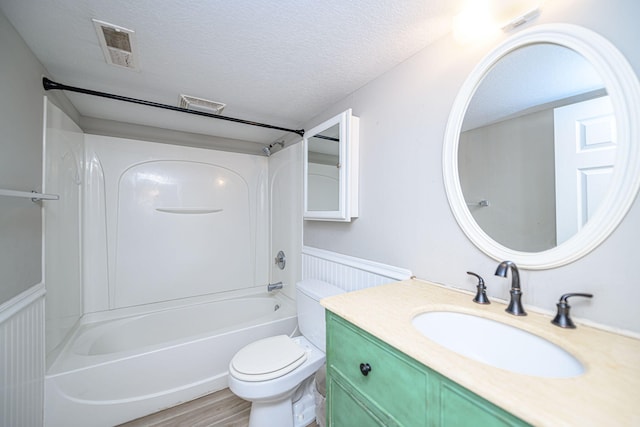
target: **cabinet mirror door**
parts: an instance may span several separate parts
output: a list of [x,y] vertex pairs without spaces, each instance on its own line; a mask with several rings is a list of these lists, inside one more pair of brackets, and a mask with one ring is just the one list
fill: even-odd
[[357,118],[351,115],[351,110],[347,110],[317,126],[305,133],[304,142],[304,187],[305,191],[304,204],[304,218],[309,220],[348,221],[357,216]]

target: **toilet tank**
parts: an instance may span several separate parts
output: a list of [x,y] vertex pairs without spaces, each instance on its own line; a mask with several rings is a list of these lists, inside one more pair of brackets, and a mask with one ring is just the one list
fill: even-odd
[[326,353],[326,338],[325,309],[321,306],[319,301],[323,298],[338,294],[345,293],[346,291],[328,283],[314,279],[306,279],[297,283],[296,288],[296,296],[298,323],[301,334],[322,351]]

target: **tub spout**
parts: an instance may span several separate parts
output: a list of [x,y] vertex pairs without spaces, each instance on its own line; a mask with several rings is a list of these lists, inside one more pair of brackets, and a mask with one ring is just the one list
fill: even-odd
[[270,292],[271,292],[278,289],[282,289],[283,288],[283,284],[282,281],[279,282],[271,284],[268,284],[267,288],[269,293]]

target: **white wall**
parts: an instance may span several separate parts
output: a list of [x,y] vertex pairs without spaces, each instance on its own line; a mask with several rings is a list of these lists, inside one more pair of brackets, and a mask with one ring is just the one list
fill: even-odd
[[[485,277],[490,296],[507,298],[509,281],[493,276],[498,262],[485,255],[469,242],[457,224],[449,208],[442,179],[442,146],[447,119],[455,97],[464,80],[481,58],[507,36],[503,34],[500,39],[465,47],[457,46],[449,36],[430,46],[384,75],[366,85],[306,124],[304,128],[309,128],[348,108],[353,108],[353,114],[360,117],[360,217],[350,223],[304,222],[304,244],[345,254],[410,269],[419,277],[458,288],[473,289],[475,282],[465,271],[475,271]],[[574,300],[573,315],[615,327],[640,332],[640,318],[637,314],[637,302],[640,298],[640,288],[637,284],[638,238],[640,234],[640,204],[637,200],[625,220],[601,246],[584,258],[564,267],[543,271],[521,271],[525,305],[551,310],[562,293],[573,291],[591,292],[596,296],[590,301]],[[606,37],[624,54],[638,75],[640,71],[640,51],[637,47],[640,3],[635,0],[619,0],[604,2],[596,0],[558,0],[546,2],[541,17],[532,24],[563,22],[584,26]],[[380,108],[381,104],[393,108]]]

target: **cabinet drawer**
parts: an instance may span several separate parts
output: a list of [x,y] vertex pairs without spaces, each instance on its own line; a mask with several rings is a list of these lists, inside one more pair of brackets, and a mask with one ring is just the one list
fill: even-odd
[[[425,425],[427,373],[413,362],[377,339],[329,312],[327,312],[327,363],[330,376],[332,371],[365,397],[384,410],[402,425],[411,426]],[[371,371],[366,375],[362,375],[360,364],[369,364]]]

